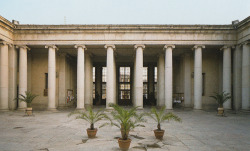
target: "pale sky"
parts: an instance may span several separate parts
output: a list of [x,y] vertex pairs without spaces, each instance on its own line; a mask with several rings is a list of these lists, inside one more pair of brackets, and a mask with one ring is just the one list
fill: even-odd
[[242,20],[249,16],[250,16],[250,0],[0,0],[0,15],[9,20],[18,20],[22,24],[64,24],[64,16],[66,16],[66,23],[69,24],[230,24],[234,20]]

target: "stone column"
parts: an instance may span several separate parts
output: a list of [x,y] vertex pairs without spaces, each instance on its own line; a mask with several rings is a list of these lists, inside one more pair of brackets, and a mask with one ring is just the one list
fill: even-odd
[[250,49],[249,42],[247,42],[243,44],[242,59],[242,109],[247,110],[249,110],[250,108]]
[[[224,46],[220,49],[223,50],[223,92],[228,93],[232,94],[231,93],[231,46]],[[228,101],[223,104],[223,107],[226,109],[231,109],[231,99],[228,100]]]
[[134,56],[133,54],[134,60],[133,70],[133,74],[132,89],[132,102],[135,107],[136,98],[136,94],[135,96],[136,92],[135,88],[136,74],[136,52]]
[[184,101],[185,107],[192,107],[191,92],[191,55],[187,53],[185,55],[184,53],[183,61],[184,77],[183,75],[184,79],[183,81],[184,83]]
[[105,45],[105,47],[107,50],[107,73],[106,90],[106,108],[108,109],[112,109],[109,106],[110,102],[111,104],[115,104],[116,102],[116,97],[113,96],[115,96],[116,88],[114,86],[116,81],[115,76],[115,70],[114,55],[115,45]]
[[165,75],[164,77],[165,73],[164,75],[165,71],[164,69],[165,63],[164,58],[164,54],[160,54],[158,60],[157,75],[158,78],[157,79],[158,90],[157,91],[157,106],[160,106],[161,107],[165,105]]
[[84,101],[85,97],[84,95],[85,93],[85,57],[84,50],[86,50],[86,46],[84,45],[75,45],[75,49],[76,47],[78,52],[77,61],[77,109],[80,110],[84,109],[85,99]]
[[17,105],[17,100],[14,99],[17,98],[17,59],[18,61],[17,56],[17,51],[15,47],[13,46],[14,47],[9,47],[9,109],[13,110],[16,109]]
[[8,80],[9,76],[8,67],[8,43],[4,41],[0,41],[0,58],[1,56],[0,63],[0,95],[0,109],[1,111],[5,111],[9,110],[8,101],[8,84],[9,84]]
[[233,58],[233,98],[234,102],[233,105],[234,110],[238,111],[241,107],[242,102],[241,99],[241,95],[242,95],[241,91],[242,71],[242,52],[240,46],[238,45],[234,51]]
[[48,110],[56,110],[56,51],[58,48],[54,45],[46,45],[45,48],[48,48]]
[[59,60],[59,97],[58,108],[62,108],[66,107],[66,80],[67,82],[66,73],[67,73],[66,70],[67,64],[66,57],[66,53],[60,53],[58,58]]
[[195,53],[194,51],[194,109],[202,109],[202,48],[206,48],[205,47],[204,45],[195,45],[193,49],[194,49]]
[[138,109],[142,109],[143,107],[143,49],[145,49],[145,45],[135,45],[134,47],[136,50],[136,54],[135,71],[135,82],[134,80],[135,86],[135,97],[134,106],[139,106]]
[[175,49],[175,45],[166,45],[164,46],[165,52],[165,101],[166,109],[172,109],[172,91],[173,87],[172,82],[172,74],[173,70],[172,65],[172,51],[174,47]]
[[[27,91],[28,82],[27,79],[28,81],[27,74],[27,50],[28,50],[30,49],[26,46],[16,46],[20,48],[19,53],[19,97],[21,93],[23,95],[25,96],[25,92]],[[25,110],[26,106],[27,108],[27,103],[22,101],[19,101],[19,104],[18,109],[21,110]]]
[[89,106],[90,108],[93,104],[93,67],[92,63],[91,54],[86,54],[85,57],[85,88],[86,86],[85,93],[85,106],[87,107]]

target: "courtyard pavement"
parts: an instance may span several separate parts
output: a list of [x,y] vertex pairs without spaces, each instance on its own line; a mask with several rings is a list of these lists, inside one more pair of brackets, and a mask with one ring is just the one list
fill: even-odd
[[[187,110],[178,109],[172,111],[183,119],[181,123],[171,121],[163,123],[162,128],[165,129],[165,135],[162,141],[155,139],[153,131],[156,127],[156,123],[152,120],[148,118],[144,128],[136,128],[130,132],[130,137],[132,140],[129,151],[153,150],[180,151],[196,150],[199,151],[221,151],[234,150],[245,151],[250,150],[250,114],[245,112],[240,112],[236,114],[231,111],[226,112],[226,117],[216,116],[216,111],[191,110]],[[80,119],[76,120],[74,116],[68,117],[67,115],[73,110],[60,110],[56,112],[44,111],[35,111],[33,116],[24,116],[24,112],[18,111],[0,112],[0,151],[27,151],[31,150],[40,151],[102,151],[112,151],[119,150],[117,139],[120,135],[120,132],[118,128],[109,126],[98,129],[97,137],[93,139],[87,139],[86,130],[89,126],[88,123]],[[98,126],[105,121],[95,124]],[[144,109],[144,111],[149,111],[149,109]]]

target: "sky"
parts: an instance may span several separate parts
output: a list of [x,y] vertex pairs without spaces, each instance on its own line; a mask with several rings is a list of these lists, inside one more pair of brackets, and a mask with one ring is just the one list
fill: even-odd
[[22,24],[94,24],[230,24],[234,20],[242,20],[249,16],[250,16],[250,0],[0,0],[0,15],[9,20],[9,21],[16,20]]

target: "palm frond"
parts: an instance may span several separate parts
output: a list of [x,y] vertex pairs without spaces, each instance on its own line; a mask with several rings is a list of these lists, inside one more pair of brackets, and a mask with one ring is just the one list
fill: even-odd
[[148,116],[157,122],[157,128],[160,129],[161,129],[161,123],[167,120],[172,120],[179,121],[180,123],[181,119],[181,118],[176,115],[174,115],[174,114],[170,112],[171,113],[166,113],[165,111],[166,107],[164,106],[159,110],[158,110],[154,107],[151,108],[150,113],[146,113],[147,117]]

